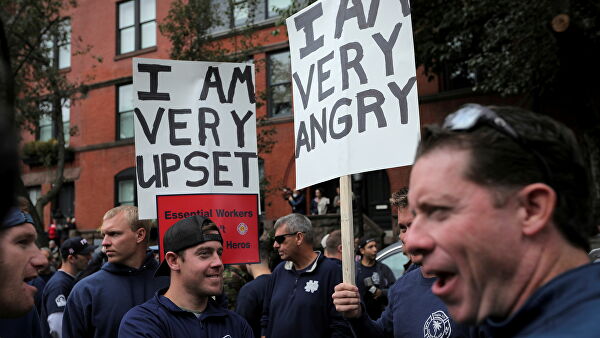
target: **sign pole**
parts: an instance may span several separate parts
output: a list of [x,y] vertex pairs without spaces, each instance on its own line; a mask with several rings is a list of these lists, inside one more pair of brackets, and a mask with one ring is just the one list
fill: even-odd
[[346,175],[341,177],[340,178],[340,206],[341,224],[342,246],[342,258],[343,278],[343,282],[348,284],[355,285],[355,273],[354,250],[354,234],[353,217],[352,196],[351,175]]

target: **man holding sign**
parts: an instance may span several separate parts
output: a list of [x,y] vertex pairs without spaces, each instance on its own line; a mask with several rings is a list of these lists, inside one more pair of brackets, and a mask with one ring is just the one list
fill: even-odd
[[164,237],[164,259],[156,272],[156,276],[171,276],[170,288],[158,291],[154,297],[147,302],[132,309],[123,318],[119,331],[119,337],[242,337],[253,338],[253,332],[247,322],[235,312],[219,307],[211,297],[222,294],[223,284],[223,266],[221,258],[223,250],[223,240],[216,225],[209,219],[199,216],[192,216],[179,221],[168,229]]

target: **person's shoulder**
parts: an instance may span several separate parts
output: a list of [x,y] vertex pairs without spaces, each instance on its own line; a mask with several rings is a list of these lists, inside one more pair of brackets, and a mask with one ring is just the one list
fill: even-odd
[[319,262],[318,263],[317,268],[319,268],[319,265],[322,269],[333,270],[337,270],[341,269],[341,261],[340,261],[336,259],[330,258],[323,256],[321,261]]
[[237,327],[250,327],[246,319],[236,312],[228,309],[222,308],[223,312],[224,311],[228,318],[231,324]]
[[134,320],[143,322],[147,322],[149,321],[154,322],[157,318],[162,317],[158,314],[164,312],[160,310],[161,305],[157,302],[156,297],[152,297],[147,301],[132,308],[125,314],[123,321],[127,318],[130,320]]

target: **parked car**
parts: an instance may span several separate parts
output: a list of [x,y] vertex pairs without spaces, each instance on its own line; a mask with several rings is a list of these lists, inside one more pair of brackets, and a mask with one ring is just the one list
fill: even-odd
[[376,259],[379,262],[386,264],[392,271],[397,280],[404,272],[404,265],[410,260],[407,256],[403,254],[402,250],[403,246],[402,242],[398,241],[390,245],[378,252]]

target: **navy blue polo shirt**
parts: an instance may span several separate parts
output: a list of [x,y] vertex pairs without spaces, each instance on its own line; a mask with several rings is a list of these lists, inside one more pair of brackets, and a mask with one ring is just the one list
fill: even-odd
[[283,262],[272,272],[266,297],[261,321],[262,331],[267,338],[292,337],[298,338],[339,337],[353,337],[352,332],[348,324],[336,310],[331,297],[334,291],[334,287],[342,281],[342,267],[335,261],[324,256],[318,251],[318,257],[304,270],[295,270],[291,261]]

